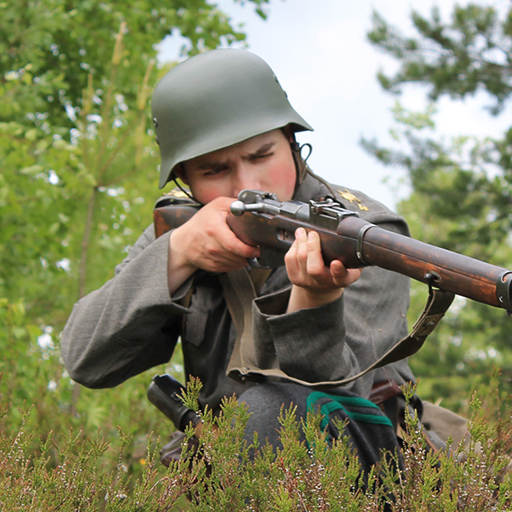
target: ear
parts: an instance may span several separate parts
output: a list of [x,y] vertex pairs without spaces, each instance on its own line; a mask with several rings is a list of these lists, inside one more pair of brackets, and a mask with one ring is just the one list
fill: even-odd
[[288,142],[292,143],[295,142],[295,137],[294,133],[290,127],[290,125],[287,125],[281,128],[281,129]]
[[176,176],[188,186],[189,185],[186,174],[186,168],[184,162],[180,162],[180,163],[176,165],[173,171]]

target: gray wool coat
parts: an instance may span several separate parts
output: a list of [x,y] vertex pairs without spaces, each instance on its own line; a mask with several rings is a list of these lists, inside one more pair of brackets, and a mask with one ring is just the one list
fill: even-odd
[[[171,297],[167,285],[167,264],[170,232],[156,239],[151,225],[144,231],[121,264],[116,267],[115,276],[99,289],[84,297],[75,304],[61,337],[62,357],[71,378],[86,386],[96,388],[116,386],[125,380],[152,367],[169,361],[180,338],[183,352],[186,376],[200,377],[203,385],[199,401],[215,410],[223,396],[241,393],[258,382],[252,379],[241,380],[230,377],[226,372],[236,334],[217,274],[198,271]],[[406,314],[409,302],[409,278],[375,267],[364,268],[361,279],[346,289],[340,299],[321,307],[286,314],[290,284],[284,267],[278,267],[269,275],[253,305],[254,323],[254,343],[264,343],[272,346],[281,367],[288,375],[311,382],[341,379],[364,369],[407,333]],[[330,186],[310,172],[297,190],[294,199],[305,201],[321,198],[334,192],[345,208],[356,211],[364,218],[387,229],[408,235],[408,230],[404,221],[381,204],[361,193],[336,186]],[[400,384],[414,379],[406,360],[402,360],[369,373],[344,388],[368,398],[373,385],[390,378]],[[185,307],[183,300],[188,294],[191,298]]]

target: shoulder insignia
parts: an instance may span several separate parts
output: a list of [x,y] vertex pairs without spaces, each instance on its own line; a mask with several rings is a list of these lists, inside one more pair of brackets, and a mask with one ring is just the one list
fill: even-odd
[[337,189],[337,191],[343,199],[344,199],[352,203],[356,203],[360,211],[368,211],[368,207],[364,205],[360,199],[351,192],[345,189],[345,190],[341,189]]

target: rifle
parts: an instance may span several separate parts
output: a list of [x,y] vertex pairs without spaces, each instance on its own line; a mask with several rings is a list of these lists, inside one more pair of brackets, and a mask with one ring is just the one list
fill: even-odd
[[[274,267],[283,265],[284,255],[293,242],[295,230],[299,227],[317,231],[320,237],[324,260],[327,264],[334,259],[340,259],[347,268],[357,268],[372,265],[397,272],[441,290],[459,295],[493,306],[505,309],[508,313],[512,314],[512,271],[384,229],[359,217],[358,213],[344,208],[333,198],[305,203],[297,201],[279,201],[273,193],[251,190],[243,190],[232,204],[226,222],[241,241],[260,248],[259,266]],[[186,222],[197,210],[200,205],[188,200],[165,197],[155,205],[154,214],[155,232],[157,236]]]

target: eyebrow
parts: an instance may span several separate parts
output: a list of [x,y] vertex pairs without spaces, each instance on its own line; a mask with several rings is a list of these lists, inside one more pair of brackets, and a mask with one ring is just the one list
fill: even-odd
[[[263,144],[257,149],[253,152],[247,153],[249,154],[243,158],[251,158],[257,156],[263,155],[270,151],[275,145],[275,141],[273,141]],[[198,167],[202,170],[207,170],[212,168],[221,166],[226,165],[226,162],[222,160],[216,161],[212,161],[208,160],[201,163]]]
[[272,149],[272,148],[275,144],[276,143],[272,141],[264,144],[261,146],[255,151],[251,153],[249,153],[249,157],[262,155],[265,154]]
[[206,161],[197,166],[201,170],[207,170],[225,165],[227,164],[223,161]]

